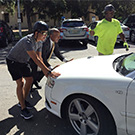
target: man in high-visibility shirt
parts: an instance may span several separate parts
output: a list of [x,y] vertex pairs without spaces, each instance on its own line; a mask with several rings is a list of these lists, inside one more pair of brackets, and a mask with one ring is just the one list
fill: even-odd
[[125,38],[123,31],[120,25],[120,22],[116,19],[113,18],[115,10],[113,5],[112,4],[108,4],[110,5],[105,6],[103,13],[105,14],[105,18],[100,21],[95,27],[95,25],[91,26],[90,34],[93,36],[94,34],[94,36],[98,36],[97,49],[99,55],[111,55],[113,52],[114,48],[117,38],[118,34],[119,35],[121,39],[124,43],[123,45],[126,46],[126,47],[128,51],[128,45]]

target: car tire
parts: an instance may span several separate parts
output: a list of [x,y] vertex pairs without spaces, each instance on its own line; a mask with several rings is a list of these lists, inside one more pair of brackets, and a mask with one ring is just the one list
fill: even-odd
[[89,135],[87,134],[94,135],[117,135],[116,130],[116,129],[113,118],[112,117],[108,110],[102,104],[96,100],[88,96],[81,95],[77,96],[79,95],[71,97],[67,105],[67,114],[68,120],[71,125],[78,134],[83,135]]
[[8,45],[8,39],[6,38],[4,42],[6,48]]
[[87,46],[88,41],[86,40],[84,41],[82,41],[84,46]]
[[58,43],[59,46],[62,46],[63,45],[63,41],[59,40]]
[[130,41],[134,43],[135,41],[135,32],[133,30],[130,35]]
[[95,45],[97,45],[98,39],[98,37],[96,36],[94,36]]
[[8,45],[8,39],[6,38],[4,38],[1,40],[0,47],[7,47]]

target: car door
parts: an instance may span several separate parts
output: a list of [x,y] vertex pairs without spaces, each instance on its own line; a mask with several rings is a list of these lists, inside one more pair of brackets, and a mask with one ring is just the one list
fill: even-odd
[[126,98],[127,111],[125,115],[126,115],[127,129],[128,133],[131,135],[135,135],[135,79],[134,79],[129,86],[129,87],[127,91],[127,100]]

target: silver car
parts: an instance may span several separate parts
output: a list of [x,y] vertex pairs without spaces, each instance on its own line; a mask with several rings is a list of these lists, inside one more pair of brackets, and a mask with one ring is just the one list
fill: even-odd
[[60,41],[58,42],[67,41],[77,41],[75,40],[83,42],[84,45],[87,45],[87,43],[89,36],[89,30],[87,26],[85,24],[82,19],[64,19],[64,21],[63,21],[61,26],[59,30],[60,30]]

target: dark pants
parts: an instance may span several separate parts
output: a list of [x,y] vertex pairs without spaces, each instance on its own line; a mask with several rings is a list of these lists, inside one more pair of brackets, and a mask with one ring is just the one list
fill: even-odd
[[32,70],[33,82],[33,83],[38,81],[39,83],[44,76],[44,73],[41,71],[37,71],[37,67],[38,67],[34,62],[31,58],[29,62]]

